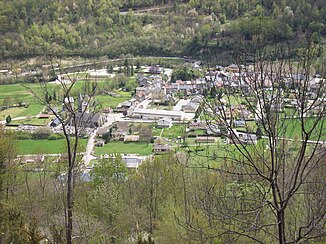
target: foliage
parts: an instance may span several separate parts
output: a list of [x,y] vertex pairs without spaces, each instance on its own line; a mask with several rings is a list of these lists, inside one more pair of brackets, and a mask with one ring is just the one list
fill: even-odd
[[55,133],[51,134],[48,138],[48,140],[57,140],[64,139],[64,137],[63,133]]
[[27,231],[24,225],[26,220],[24,217],[22,210],[18,207],[16,203],[8,200],[1,199],[0,202],[0,236],[0,240],[3,242],[28,242],[28,238]]
[[10,115],[9,114],[6,118],[6,123],[9,124],[11,123],[11,119],[12,120]]
[[38,129],[37,127],[32,135],[32,138],[35,139],[48,139],[51,134],[52,134],[52,132],[51,128],[47,127],[38,127]]
[[[96,0],[85,2],[80,0],[74,1],[43,1],[39,0],[23,1],[2,1],[0,3],[0,33],[2,37],[0,43],[0,53],[2,57],[27,57],[48,54],[71,56],[80,55],[86,57],[105,55],[112,57],[117,57],[122,54],[144,55],[182,55],[186,54],[195,55],[209,54],[236,48],[237,37],[229,33],[227,22],[245,17],[246,25],[260,17],[265,17],[278,25],[276,33],[273,23],[271,30],[273,41],[300,38],[302,32],[308,28],[320,35],[325,35],[325,7],[322,1],[287,0],[277,4],[270,1],[263,1],[259,4],[255,1],[236,0],[200,1],[195,0],[187,1],[154,1],[143,0],[135,1],[126,1],[122,0],[111,2]],[[147,14],[137,13],[137,10],[126,12],[121,11],[132,7],[143,8],[152,6],[163,7],[157,12],[149,10]],[[126,67],[126,74],[132,74],[132,69],[129,63]],[[250,30],[246,27],[243,33],[250,37]],[[220,23],[224,24],[223,29]],[[247,16],[250,21],[246,21]]]
[[171,78],[171,82],[175,82],[177,80],[184,80],[182,81],[192,80],[196,78],[197,78],[193,70],[187,66],[182,66],[184,67],[177,68],[173,70],[173,73]]
[[98,162],[94,165],[94,167],[91,172],[91,176],[94,186],[98,186],[105,183],[106,182],[112,181],[113,183],[117,185],[125,181],[125,180],[127,176],[127,170],[124,162],[120,154],[116,154],[115,158],[109,159],[103,159]]

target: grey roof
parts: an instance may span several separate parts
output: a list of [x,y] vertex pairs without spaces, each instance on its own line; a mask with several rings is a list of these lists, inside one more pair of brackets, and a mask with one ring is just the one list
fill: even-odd
[[167,144],[163,145],[157,144],[154,145],[154,150],[170,150],[171,148],[171,146]]

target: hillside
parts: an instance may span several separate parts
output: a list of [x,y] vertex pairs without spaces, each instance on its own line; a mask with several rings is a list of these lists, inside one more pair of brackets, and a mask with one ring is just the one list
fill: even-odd
[[156,55],[201,56],[202,58],[226,54],[238,48],[239,40],[250,41],[257,35],[263,35],[269,43],[292,42],[298,44],[304,34],[308,32],[315,32],[319,41],[326,35],[325,22],[326,8],[322,0],[284,0],[280,1],[262,0],[260,5],[256,0],[246,0],[170,1],[140,0],[130,1],[90,0],[86,1],[78,0],[72,1],[64,0],[60,1],[40,0],[16,0],[10,1],[0,0],[0,57],[7,58],[20,58],[33,57],[46,54],[91,57],[102,55],[110,57],[117,57],[122,54],[145,55]]

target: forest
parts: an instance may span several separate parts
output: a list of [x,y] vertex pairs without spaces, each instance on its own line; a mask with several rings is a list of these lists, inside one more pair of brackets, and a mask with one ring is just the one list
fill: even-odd
[[[231,52],[235,51],[240,42],[251,41],[258,32],[263,33],[267,42],[272,46],[282,42],[290,43],[294,48],[300,44],[305,33],[311,31],[316,33],[318,41],[324,42],[326,32],[325,21],[326,9],[323,0],[279,0],[275,1],[267,0],[227,0],[153,1],[147,0],[122,1],[110,0],[66,1],[16,0],[10,1],[0,0],[0,56],[5,59],[33,57],[45,55],[95,57],[101,55],[106,55],[110,57],[118,57],[124,54],[147,56],[159,55],[188,56],[211,59],[216,57],[223,58],[220,62],[228,61]],[[139,12],[147,8],[150,10],[143,12]]]

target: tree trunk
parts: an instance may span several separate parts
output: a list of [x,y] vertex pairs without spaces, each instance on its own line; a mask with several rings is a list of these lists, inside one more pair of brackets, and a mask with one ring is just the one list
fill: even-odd
[[73,171],[71,167],[70,166],[68,171],[67,190],[67,220],[66,225],[67,223],[66,231],[66,235],[67,243],[70,244],[72,243],[72,228],[73,218],[72,220],[73,212]]
[[278,232],[279,242],[280,244],[284,244],[286,243],[285,232],[285,214],[283,209],[277,212],[278,228]]

